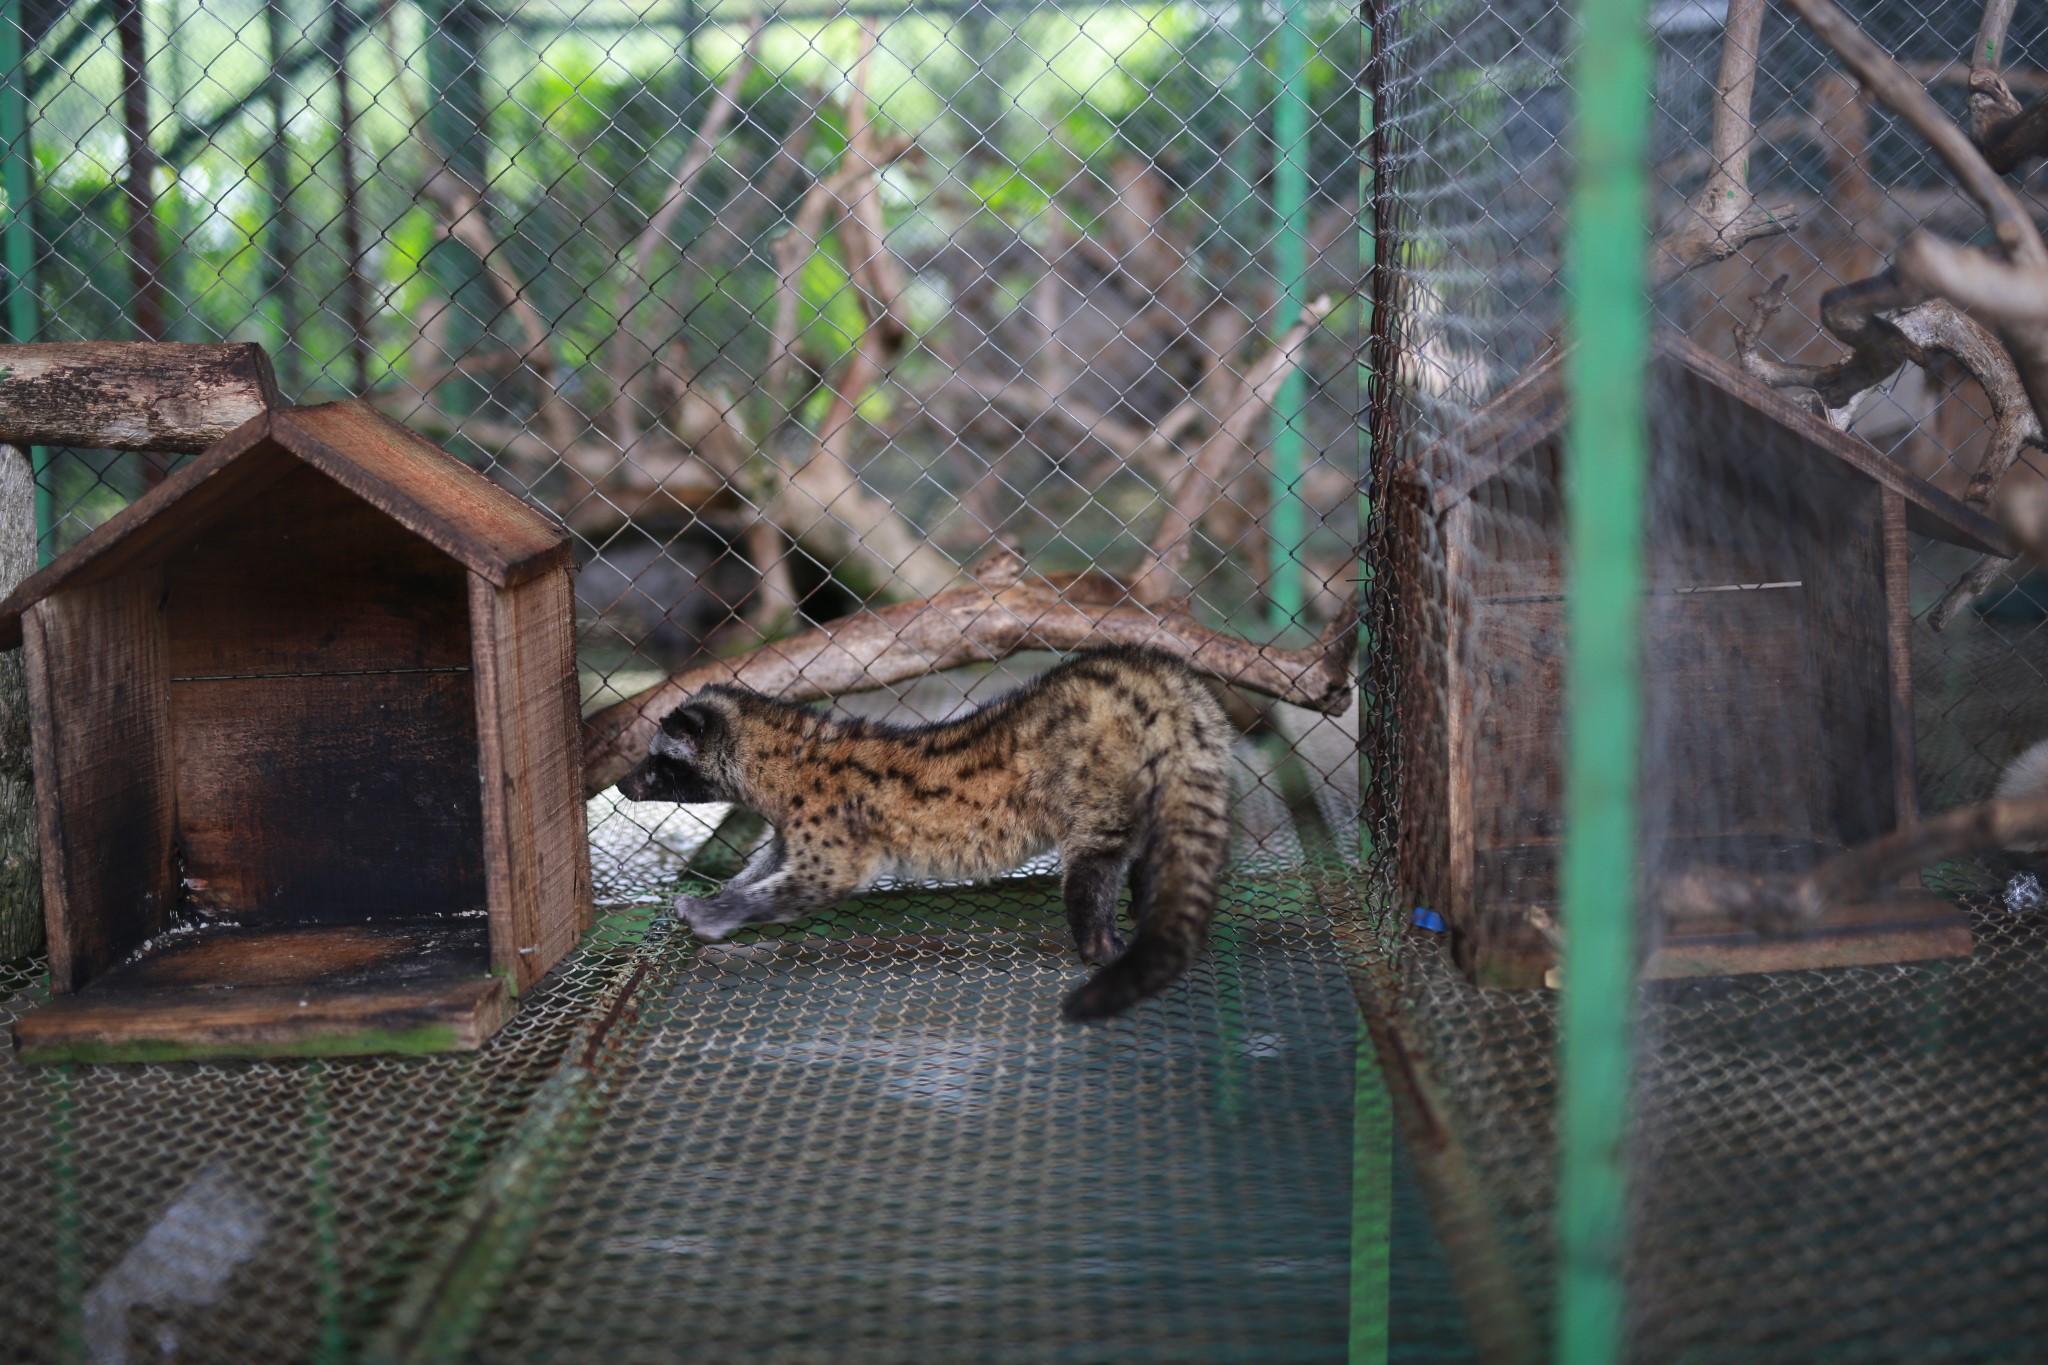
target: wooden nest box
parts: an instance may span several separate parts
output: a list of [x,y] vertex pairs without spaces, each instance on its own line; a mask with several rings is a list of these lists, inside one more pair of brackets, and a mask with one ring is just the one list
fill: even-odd
[[19,1054],[32,1062],[475,1049],[509,1016],[512,999],[573,947],[592,914],[582,803],[569,548],[565,532],[507,491],[361,402],[273,410],[249,420],[20,586],[0,607],[0,647],[25,642],[53,1001],[16,1025]]
[[[1788,876],[1916,818],[1907,531],[1992,554],[2011,554],[1997,525],[1685,340],[1659,340],[1648,386],[1652,441],[1644,528],[1642,886],[1652,912],[1665,879],[1693,868]],[[1561,362],[1553,356],[1480,412],[1462,429],[1397,470],[1389,492],[1395,579],[1402,593],[1398,752],[1378,757],[1399,771],[1398,862],[1405,889],[1448,920],[1458,961],[1481,985],[1540,986],[1555,962],[1557,857],[1563,830],[1563,690],[1567,651],[1560,446],[1566,417]],[[1948,957],[1971,950],[1966,917],[1909,883],[1866,905],[1845,907],[1803,937],[1762,939],[1738,923],[1660,922],[1646,976],[1699,975]]]

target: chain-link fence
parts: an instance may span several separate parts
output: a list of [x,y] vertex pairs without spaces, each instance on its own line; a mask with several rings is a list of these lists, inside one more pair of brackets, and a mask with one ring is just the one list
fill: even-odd
[[[956,717],[1089,641],[1153,642],[1215,676],[1234,722],[1232,867],[1208,959],[1160,1005],[1085,1036],[1056,1025],[1058,997],[1079,974],[1044,862],[989,890],[899,885],[805,922],[701,946],[660,914],[676,893],[729,875],[766,833],[745,811],[624,801],[593,767],[590,824],[600,930],[472,1057],[5,1070],[0,1112],[0,1353],[32,1359],[645,1358],[1328,1358],[1347,1342],[1357,1014],[1344,969],[1361,902],[1356,635],[1365,403],[1364,25],[1336,5],[526,5],[87,0],[6,10],[23,48],[5,91],[9,339],[255,340],[269,349],[286,402],[363,396],[562,520],[576,538],[578,662],[591,735],[734,671],[854,714],[907,722]],[[57,555],[165,476],[158,456],[39,448],[44,553]],[[45,996],[36,964],[21,964],[0,995],[17,1015]]]
[[[1869,290],[1914,233],[1981,234],[1979,193],[1796,6],[1680,0],[1650,5],[1649,314],[1639,538],[1635,833],[1592,859],[1634,875],[1633,1071],[1559,1077],[1572,925],[1574,576],[1576,358],[1604,331],[1566,270],[1575,210],[1578,10],[1539,2],[822,6],[12,0],[22,53],[1,96],[9,337],[262,341],[293,402],[361,394],[560,518],[577,538],[579,667],[592,736],[734,672],[877,719],[954,717],[1090,640],[1149,640],[1215,676],[1234,724],[1232,868],[1209,956],[1161,1001],[1085,1036],[1053,1022],[1059,989],[1078,975],[1043,864],[986,889],[899,885],[803,923],[700,946],[658,914],[675,893],[728,876],[766,831],[744,811],[623,801],[599,744],[589,818],[603,925],[479,1055],[428,1060],[0,1070],[0,1282],[0,1337],[27,1358],[370,1358],[1291,1359],[1372,1358],[1374,1087],[1357,1061],[1376,1055],[1484,1359],[1537,1358],[1575,1312],[1558,1193],[1578,1177],[1559,1097],[1609,1087],[1630,1194],[1612,1242],[1636,1360],[2028,1360],[2042,1332],[2038,870],[2022,852],[1923,861],[1789,923],[1774,895],[1848,850],[1990,793],[2000,769],[2047,730],[2048,598],[1989,512],[2048,468],[1991,333]],[[2024,108],[2048,93],[2041,14],[2017,13],[1986,54],[1977,10],[1874,0],[1853,20],[1955,126],[1982,132],[1987,70]],[[149,457],[39,449],[45,550],[58,553],[163,476]],[[45,989],[24,963],[0,981],[17,1012]],[[2007,179],[2039,220],[2038,162]]]
[[[1845,890],[1830,859],[1951,807],[1991,797],[1999,772],[2043,733],[2044,594],[1988,512],[2047,468],[2038,441],[2015,435],[2012,366],[1988,329],[1907,297],[1871,300],[1915,232],[1986,241],[1984,207],[1925,130],[1947,123],[1967,145],[1988,70],[2030,107],[2041,98],[2042,14],[2024,7],[1985,49],[1982,8],[1870,0],[1851,19],[1901,74],[1888,86],[1802,17],[1833,7],[1732,3],[1650,5],[1649,340],[1639,401],[1646,411],[1638,556],[1596,562],[1641,573],[1634,855],[1610,836],[1590,865],[1634,865],[1633,1061],[1576,1080],[1613,1119],[1605,1153],[1560,1141],[1574,1078],[1559,1071],[1574,936],[1605,931],[1570,919],[1567,719],[1574,650],[1573,515],[1608,491],[1571,485],[1583,441],[1623,444],[1629,431],[1573,428],[1573,411],[1602,381],[1573,363],[1638,326],[1634,305],[1591,317],[1567,284],[1573,211],[1627,219],[1632,198],[1574,198],[1575,145],[1623,145],[1572,131],[1597,79],[1628,85],[1634,68],[1577,67],[1573,6],[1394,4],[1382,18],[1380,261],[1396,296],[1397,438],[1375,447],[1371,572],[1390,587],[1375,611],[1367,695],[1391,702],[1367,724],[1373,838],[1400,918],[1423,921],[1381,988],[1382,1044],[1485,1356],[1522,1360],[1571,1338],[1611,1265],[1629,1358],[1647,1361],[2021,1361],[2039,1355],[2043,1183],[2026,1169],[2039,1121],[2042,972],[2032,860],[2002,852],[1874,869]],[[1561,1183],[1603,1166],[1628,1180],[1620,1227],[1576,1244]],[[2039,221],[2040,163],[2022,158],[2007,180]],[[1890,91],[1924,89],[1940,116],[1915,126]]]

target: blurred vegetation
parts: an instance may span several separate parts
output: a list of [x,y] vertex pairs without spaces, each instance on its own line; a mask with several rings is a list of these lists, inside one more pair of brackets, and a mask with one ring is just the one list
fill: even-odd
[[[880,439],[861,477],[931,534],[998,515],[983,532],[1061,548],[1068,561],[1112,557],[1148,490],[1110,499],[1077,482],[1058,449],[1018,449],[1019,433],[935,429],[922,400],[1033,296],[1057,233],[1093,237],[1118,206],[1114,168],[1131,159],[1154,168],[1172,191],[1168,212],[1205,288],[1253,318],[1252,341],[1286,325],[1273,317],[1272,8],[1124,5],[886,16],[868,82],[878,131],[915,138],[916,152],[880,176],[889,248],[909,266],[904,308],[916,335],[858,414]],[[421,189],[435,169],[412,124],[429,107],[450,30],[417,4],[346,8],[354,0],[145,0],[151,128],[168,337],[266,343],[290,397],[317,402],[352,390],[358,355],[371,389],[401,418],[441,345],[522,351],[519,324],[486,287],[460,288],[451,317],[448,273],[429,266],[454,252]],[[591,6],[570,16],[532,5],[503,16],[474,55],[483,108],[484,210],[507,274],[545,321],[561,393],[583,412],[600,413],[614,394],[605,352],[639,291],[622,259],[663,198],[752,22],[732,7],[687,5],[659,16]],[[778,281],[774,251],[815,176],[840,163],[847,139],[846,86],[861,43],[860,20],[784,17],[763,30],[730,127],[651,260],[659,333],[685,347],[700,386],[742,402],[767,366]],[[118,52],[106,5],[36,6],[31,74],[42,339],[131,336],[133,305]],[[1297,8],[1316,55],[1306,75],[1311,216],[1344,225],[1317,238],[1306,296],[1355,287],[1360,30],[1347,7]],[[1335,564],[1354,538],[1355,378],[1347,308],[1315,342],[1308,362],[1315,554]],[[831,232],[799,271],[798,352],[819,381],[847,358],[866,325]],[[52,465],[65,543],[136,494],[142,479],[131,463],[80,452]],[[530,376],[488,374],[460,388],[463,403],[504,423],[531,424],[540,398]],[[335,46],[346,46],[356,184],[344,183]],[[969,466],[1002,472],[994,502],[959,518]],[[366,335],[348,326],[352,265],[366,306]],[[796,411],[815,424],[831,397],[820,381]],[[1218,590],[1222,615],[1256,595],[1249,581]],[[360,260],[345,259],[344,219],[359,223]],[[451,448],[486,465],[503,456],[450,438]],[[1106,372],[1105,383],[1133,388],[1158,376]],[[963,442],[976,452],[966,465],[945,455]],[[695,25],[679,55],[677,22]],[[1240,572],[1222,546],[1217,570]]]

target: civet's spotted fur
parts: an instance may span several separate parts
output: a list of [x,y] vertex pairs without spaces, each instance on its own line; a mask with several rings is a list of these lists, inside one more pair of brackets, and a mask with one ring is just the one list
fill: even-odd
[[[1078,655],[1025,686],[958,720],[911,728],[832,718],[734,686],[709,687],[665,718],[647,756],[618,786],[630,800],[729,801],[760,813],[778,833],[717,895],[679,898],[676,909],[700,937],[716,940],[747,924],[790,921],[831,906],[888,875],[966,880],[998,874],[1051,847],[1062,855],[1065,907],[1081,959],[1104,968],[1066,998],[1063,1013],[1076,1021],[1110,1016],[1163,989],[1191,964],[1206,939],[1226,854],[1229,724],[1207,685],[1182,663],[1150,650],[1119,648]],[[1114,925],[1118,885],[1129,871],[1136,937],[1128,952]]]

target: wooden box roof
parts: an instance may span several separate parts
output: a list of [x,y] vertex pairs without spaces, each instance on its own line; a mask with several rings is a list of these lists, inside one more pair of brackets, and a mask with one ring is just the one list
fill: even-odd
[[[1782,430],[1815,452],[1904,497],[1913,531],[1986,554],[2009,558],[2016,552],[2001,527],[1987,516],[1925,482],[1861,438],[1835,428],[1800,405],[1676,333],[1662,333],[1654,342],[1653,382],[1666,383],[1697,401],[1714,400],[1735,419],[1729,434],[1729,446],[1758,438],[1767,427]],[[1397,469],[1394,481],[1420,488],[1434,513],[1441,514],[1461,502],[1524,455],[1560,435],[1568,412],[1562,351],[1553,351],[1453,432]]]
[[60,588],[91,583],[164,558],[244,506],[300,464],[313,467],[496,587],[513,586],[562,561],[569,552],[568,532],[558,523],[423,437],[384,416],[360,399],[312,407],[276,408],[250,419],[18,586],[0,605],[0,649],[20,644],[22,612]]

